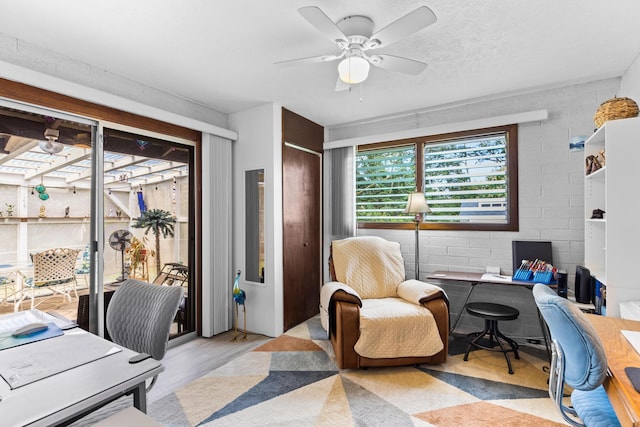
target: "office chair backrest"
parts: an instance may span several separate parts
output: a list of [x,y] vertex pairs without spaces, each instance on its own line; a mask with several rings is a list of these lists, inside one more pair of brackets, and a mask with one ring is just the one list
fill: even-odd
[[580,310],[575,304],[568,300],[559,296],[545,284],[535,284],[533,290],[533,294],[537,305],[550,330],[551,337],[559,343],[566,359],[564,375],[564,381],[573,388],[579,390],[592,390],[602,384],[606,376],[607,364],[605,352],[596,332]]
[[157,360],[161,360],[165,354],[171,326],[175,317],[183,292],[183,288],[179,286],[174,287],[155,285],[130,279],[123,282],[118,288],[111,299],[107,312],[106,325],[113,342],[135,351],[148,354]]

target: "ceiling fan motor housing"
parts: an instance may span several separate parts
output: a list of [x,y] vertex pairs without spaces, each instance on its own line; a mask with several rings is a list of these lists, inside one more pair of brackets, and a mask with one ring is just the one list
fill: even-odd
[[374,25],[372,20],[368,17],[357,15],[352,16],[347,16],[336,23],[336,25],[348,38],[350,44],[356,43],[362,45],[370,38],[373,33],[373,29]]

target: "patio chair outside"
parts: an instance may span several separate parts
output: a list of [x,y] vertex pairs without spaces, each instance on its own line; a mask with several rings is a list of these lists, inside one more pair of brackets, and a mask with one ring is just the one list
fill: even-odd
[[[75,298],[78,299],[77,288],[77,283],[75,273],[76,262],[79,251],[78,249],[64,248],[56,248],[33,254],[32,256],[33,264],[33,279],[26,283],[30,292],[31,304],[31,308],[35,307],[45,300],[57,294],[62,296],[63,300],[67,299],[72,300],[71,292],[75,293]],[[50,290],[54,294],[46,296],[38,296],[37,290],[46,289]],[[34,303],[37,296],[38,302]]]

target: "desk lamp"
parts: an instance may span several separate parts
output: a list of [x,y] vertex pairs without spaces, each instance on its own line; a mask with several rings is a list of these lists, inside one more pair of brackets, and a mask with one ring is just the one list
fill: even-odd
[[415,213],[414,223],[415,221],[415,276],[416,280],[420,280],[419,271],[419,225],[422,219],[421,214],[431,212],[431,211],[425,200],[424,193],[420,192],[413,192],[409,194],[407,205],[404,212],[407,213]]

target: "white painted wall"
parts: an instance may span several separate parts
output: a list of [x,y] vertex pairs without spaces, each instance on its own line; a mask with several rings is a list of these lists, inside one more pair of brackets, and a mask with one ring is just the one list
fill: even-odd
[[630,66],[622,77],[618,96],[631,98],[638,103],[640,103],[640,54]]
[[[245,225],[244,206],[245,170],[265,169],[265,283],[247,282],[242,275],[240,286],[246,293],[247,329],[252,332],[274,337],[283,333],[283,300],[282,295],[283,283],[282,268],[283,264],[282,233],[282,145],[281,107],[275,104],[267,104],[229,115],[229,127],[240,135],[233,147],[233,271],[239,270],[245,271]],[[242,327],[242,311],[240,311],[240,327]]]
[[[445,108],[407,114],[389,118],[328,128],[327,133],[329,141],[464,121],[541,109],[549,110],[548,121],[519,125],[519,188],[520,230],[515,232],[453,231],[420,231],[420,272],[424,273],[441,270],[481,272],[488,265],[501,267],[503,272],[511,274],[511,240],[552,240],[554,263],[560,268],[568,270],[571,284],[576,265],[582,263],[584,255],[583,218],[583,152],[569,152],[570,137],[591,135],[594,129],[592,117],[601,103],[618,93],[621,79],[609,79],[589,83],[525,94],[521,94]],[[359,230],[358,235],[376,234],[401,243],[408,277],[412,277],[414,268],[415,239],[413,230]]]
[[[5,62],[0,68],[0,77],[29,84],[85,100],[158,119],[204,131],[193,124],[181,123],[174,120],[131,110],[123,99],[126,99],[154,107],[160,110],[224,128],[227,128],[227,115],[191,101],[133,81],[66,56],[0,33],[0,62]],[[112,100],[110,94],[123,98],[117,104],[109,104]],[[102,96],[95,97],[89,88],[104,92]],[[47,79],[40,77],[33,77],[33,72],[51,77]],[[20,70],[10,64],[25,68]]]

